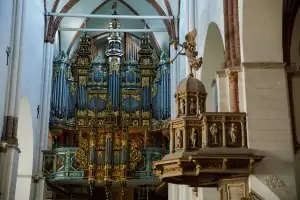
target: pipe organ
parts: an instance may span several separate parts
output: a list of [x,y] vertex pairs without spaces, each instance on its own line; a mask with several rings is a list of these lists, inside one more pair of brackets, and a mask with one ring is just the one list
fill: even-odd
[[[50,128],[53,141],[53,150],[64,148],[75,148],[76,152],[69,163],[69,171],[82,171],[80,176],[75,178],[87,179],[89,184],[89,195],[95,195],[94,188],[99,187],[104,187],[107,198],[111,195],[113,186],[117,184],[124,190],[126,184],[135,179],[144,179],[155,180],[155,176],[152,172],[152,161],[161,159],[167,151],[168,145],[167,138],[160,133],[165,129],[170,118],[170,65],[164,52],[159,58],[152,49],[150,38],[146,33],[141,37],[139,47],[129,34],[124,37],[119,32],[110,32],[108,39],[108,47],[103,58],[97,57],[92,60],[91,51],[91,39],[85,34],[80,38],[80,42],[73,61],[69,60],[63,51],[54,60],[54,68],[51,104]],[[112,20],[109,25],[110,29],[120,29],[120,23],[116,20]],[[67,159],[62,156],[62,162]],[[125,57],[123,49],[126,51]],[[124,43],[121,38],[125,39]]]

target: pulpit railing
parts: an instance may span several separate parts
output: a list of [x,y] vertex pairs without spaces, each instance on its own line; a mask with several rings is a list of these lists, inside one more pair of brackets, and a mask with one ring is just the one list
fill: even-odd
[[204,112],[198,117],[192,119],[186,118],[187,119],[180,118],[173,120],[170,124],[170,136],[171,140],[170,149],[171,152],[184,149],[185,150],[194,150],[204,148],[247,148],[246,116],[246,113],[229,113],[221,112],[217,113],[209,112]]

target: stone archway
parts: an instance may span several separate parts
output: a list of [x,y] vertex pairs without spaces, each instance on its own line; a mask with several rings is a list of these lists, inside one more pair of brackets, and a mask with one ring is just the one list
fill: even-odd
[[224,46],[223,39],[219,28],[216,23],[213,22],[209,24],[207,32],[204,50],[203,57],[203,64],[201,72],[201,80],[205,87],[208,94],[206,102],[206,111],[210,112],[214,111],[218,111],[218,94],[217,90],[218,90],[216,82],[216,72],[223,69],[224,61],[225,61]]
[[18,135],[19,147],[21,151],[19,157],[17,177],[16,187],[15,200],[21,199],[23,200],[30,199],[31,185],[32,179],[33,159],[34,147],[33,134],[32,115],[29,101],[28,97],[22,97],[20,103],[19,119],[18,126]]

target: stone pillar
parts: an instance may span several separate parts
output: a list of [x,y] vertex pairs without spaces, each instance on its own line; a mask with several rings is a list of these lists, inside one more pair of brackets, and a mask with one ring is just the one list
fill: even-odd
[[43,171],[42,173],[43,165],[43,155],[42,150],[47,150],[47,146],[49,129],[50,106],[51,92],[52,81],[53,69],[54,48],[53,41],[55,40],[49,38],[45,40],[44,50],[43,73],[43,81],[41,81],[45,84],[41,87],[42,100],[41,105],[41,126],[39,138],[39,151],[38,164],[35,170],[34,177],[35,175],[36,180],[34,183],[34,193],[35,199],[43,199],[44,195],[45,182],[43,178]]
[[216,72],[217,76],[216,78],[218,94],[218,111],[221,112],[229,112],[230,108],[229,99],[229,86],[227,74],[225,70],[220,70]]
[[12,56],[10,56],[9,63],[8,82],[7,87],[6,106],[3,126],[3,130],[0,147],[0,169],[6,169],[0,171],[0,199],[3,200],[14,199],[15,195],[16,180],[17,176],[19,154],[17,133],[20,96],[19,92],[20,86],[20,76],[21,70],[19,66],[22,61],[22,57],[20,55],[20,49],[22,46],[22,39],[21,35],[23,26],[23,15],[24,5],[22,0],[14,0],[13,5],[13,19],[12,26],[11,45]]
[[295,176],[294,165],[293,167],[294,157],[293,142],[289,112],[289,106],[286,74],[283,63],[243,63],[245,99],[245,104],[247,115],[248,147],[254,149],[262,151],[267,158],[263,160],[254,169],[255,174],[249,180],[250,189],[257,193],[264,199],[275,199],[270,197],[274,194],[278,199],[285,200],[292,200],[297,199],[296,193]]
[[[179,84],[179,77],[180,69],[178,64],[179,62],[179,57],[177,57],[173,62],[171,65],[170,69],[171,81],[171,118],[175,118],[177,114],[176,113],[176,101],[174,96],[176,92],[177,85]],[[175,58],[176,54],[177,54],[177,50],[172,46],[170,46],[170,57],[171,59]]]
[[229,85],[230,107],[230,111],[233,112],[239,112],[239,96],[238,79],[238,70],[234,69],[227,68],[229,69],[227,70],[228,76]]

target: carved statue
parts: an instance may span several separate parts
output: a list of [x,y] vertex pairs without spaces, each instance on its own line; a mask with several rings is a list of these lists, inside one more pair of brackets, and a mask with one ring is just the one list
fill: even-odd
[[185,113],[185,103],[184,99],[180,99],[180,115],[184,115]]
[[176,147],[177,149],[181,149],[182,147],[182,142],[183,144],[182,137],[182,131],[178,129],[176,133]]
[[191,30],[193,31],[187,33],[185,37],[186,42],[183,43],[183,48],[185,49],[185,53],[183,53],[187,56],[191,70],[190,68],[190,71],[192,74],[192,69],[198,70],[201,67],[202,63],[202,57],[196,58],[198,54],[198,53],[196,50],[196,43],[195,38],[196,40],[197,33],[196,29]]
[[237,125],[235,123],[231,123],[230,132],[231,141],[232,143],[236,143],[237,141],[237,134],[238,130],[237,129]]
[[218,128],[216,124],[214,123],[210,128],[210,132],[212,136],[213,141],[212,144],[218,144]]
[[197,132],[195,128],[192,128],[191,136],[190,137],[192,145],[193,148],[197,147]]
[[196,114],[196,106],[193,98],[191,99],[190,100],[190,105],[189,110],[190,114]]

